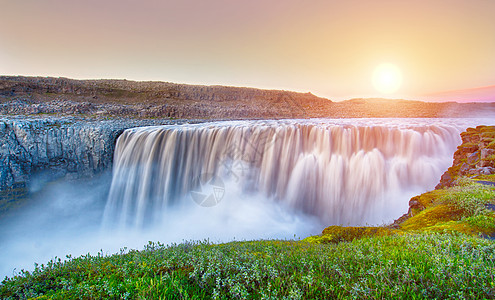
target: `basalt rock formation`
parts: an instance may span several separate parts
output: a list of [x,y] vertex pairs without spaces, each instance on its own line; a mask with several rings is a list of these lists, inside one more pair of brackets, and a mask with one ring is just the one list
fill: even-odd
[[454,154],[454,158],[453,165],[443,174],[440,182],[436,188],[448,187],[454,185],[457,178],[465,176],[471,177],[495,174],[495,126],[479,126],[475,128],[469,128],[461,134],[461,136],[463,143],[459,146]]
[[76,178],[90,177],[100,173],[107,169],[112,163],[115,141],[119,134],[128,128],[139,126],[179,123],[184,121],[157,120],[106,120],[102,121],[86,120],[75,118],[30,118],[10,117],[8,118],[0,118],[0,197],[5,198],[15,198],[18,192],[22,193],[23,188],[28,184],[32,174],[42,171],[46,172],[46,176]]

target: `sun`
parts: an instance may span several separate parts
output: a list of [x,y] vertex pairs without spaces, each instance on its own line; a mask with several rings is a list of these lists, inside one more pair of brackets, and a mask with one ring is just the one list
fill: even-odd
[[402,81],[402,76],[400,70],[396,65],[389,63],[383,63],[376,67],[373,73],[372,81],[374,86],[377,91],[383,94],[391,94],[395,92],[400,88]]

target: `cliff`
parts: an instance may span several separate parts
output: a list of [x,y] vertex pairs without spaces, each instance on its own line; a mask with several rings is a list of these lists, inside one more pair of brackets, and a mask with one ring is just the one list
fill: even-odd
[[479,126],[475,128],[469,128],[461,134],[462,143],[454,154],[453,165],[443,174],[440,182],[436,188],[440,188],[453,186],[458,178],[465,176],[472,177],[480,177],[495,174],[495,126]]
[[[174,121],[166,120],[111,120],[95,121],[76,118],[38,118],[10,117],[0,119],[0,199],[7,200],[21,196],[32,175],[37,172],[44,171],[46,175],[54,178],[66,176],[70,178],[79,178],[90,177],[100,173],[110,167],[112,163],[115,141],[119,134],[124,130],[132,127],[163,124],[170,124]],[[183,121],[176,121],[173,123],[180,123]]]

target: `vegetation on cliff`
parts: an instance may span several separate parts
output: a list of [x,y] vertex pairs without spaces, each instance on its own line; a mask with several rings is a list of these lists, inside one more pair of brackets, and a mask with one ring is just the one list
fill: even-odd
[[461,233],[470,236],[495,237],[495,212],[487,208],[495,204],[495,192],[494,188],[465,180],[464,183],[447,188],[431,191],[415,197],[410,200],[410,208],[409,212],[390,226],[374,227],[351,227],[331,226],[324,229],[321,235],[306,238],[305,241],[316,243],[336,243],[344,241],[350,241],[367,237],[412,234],[446,233],[455,234]]
[[436,189],[411,199],[409,212],[403,219],[398,221],[398,229],[407,231],[440,232],[460,232],[471,235],[479,235],[485,237],[495,237],[495,213],[493,209],[495,202],[495,189],[490,183],[495,181],[495,126],[479,126],[475,128],[469,128],[461,134],[463,142],[455,153],[453,166],[446,171]]

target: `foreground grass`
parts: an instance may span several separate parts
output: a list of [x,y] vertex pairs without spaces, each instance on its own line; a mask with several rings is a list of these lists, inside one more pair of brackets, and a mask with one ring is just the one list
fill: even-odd
[[26,272],[13,278],[4,280],[0,286],[0,299],[36,298],[41,299],[96,298],[125,299],[172,299],[204,298],[277,299],[281,298],[300,299],[314,298],[413,299],[436,298],[440,299],[495,298],[495,241],[459,235],[424,234],[420,235],[387,236],[368,238],[335,244],[319,244],[290,241],[270,241],[234,242],[218,245],[206,243],[186,243],[169,246],[150,243],[144,250],[105,256],[101,255],[70,258],[66,261],[54,261],[38,267],[32,273]]

